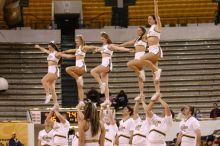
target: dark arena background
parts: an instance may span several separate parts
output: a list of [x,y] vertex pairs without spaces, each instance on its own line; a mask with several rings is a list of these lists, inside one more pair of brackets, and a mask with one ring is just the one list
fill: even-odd
[[[58,65],[52,60],[47,61],[47,54],[34,45],[39,45],[43,48],[48,48],[48,44],[52,41],[63,53],[67,50],[77,48],[75,40],[77,36],[82,36],[87,46],[97,46],[96,48],[103,49],[100,34],[107,33],[115,46],[131,40],[137,41],[139,37],[136,32],[140,26],[146,27],[146,34],[141,36],[148,36],[150,27],[148,20],[150,15],[155,14],[155,3],[157,2],[159,15],[161,23],[161,38],[152,37],[160,41],[160,47],[163,51],[163,56],[158,63],[158,67],[162,69],[160,80],[160,94],[169,107],[173,114],[173,124],[166,133],[166,146],[175,146],[175,139],[177,134],[181,129],[180,123],[183,113],[182,109],[187,106],[192,106],[196,109],[193,115],[199,122],[201,133],[201,143],[194,146],[220,146],[220,107],[220,70],[220,0],[214,0],[101,0],[0,0],[0,146],[16,146],[11,143],[11,138],[23,146],[44,146],[39,143],[39,130],[45,129],[43,125],[49,113],[54,107],[54,101],[45,104],[45,86],[51,87],[49,80],[45,83],[42,79],[48,72],[48,65],[56,64],[54,77],[59,71],[60,75],[56,80],[56,90],[58,101],[55,105],[59,105],[59,113],[67,115],[67,119],[71,124],[68,140],[68,146],[79,146],[73,144],[73,138],[78,130],[78,114],[77,107],[80,97],[93,101],[99,112],[106,95],[101,93],[99,85],[90,72],[94,68],[102,63],[102,53],[92,50],[86,51],[85,62],[88,71],[83,74],[83,87],[84,95],[80,94],[78,89],[79,81],[68,74],[65,68],[76,65],[76,53],[65,53],[73,57],[63,57],[62,63]],[[133,100],[140,94],[138,80],[140,80],[132,69],[128,68],[127,63],[134,59],[134,52],[118,51],[114,49],[112,60],[113,68],[109,75],[109,80],[106,84],[109,88],[110,99],[114,117],[117,122],[123,119],[123,105],[128,105],[133,109],[137,101]],[[144,98],[145,104],[154,103],[152,111],[162,117],[164,108],[159,101],[152,101],[152,97],[155,93],[153,73],[149,67],[145,65]],[[146,116],[145,111],[141,105],[137,113],[143,120]],[[119,93],[122,89],[125,93],[128,100],[119,101]],[[51,118],[55,121],[61,121],[54,113]],[[133,45],[124,46],[131,50],[137,49]],[[150,46],[151,42],[141,42]],[[147,46],[144,53],[148,53]],[[151,38],[146,37],[146,41]],[[90,146],[87,142],[86,146]]]

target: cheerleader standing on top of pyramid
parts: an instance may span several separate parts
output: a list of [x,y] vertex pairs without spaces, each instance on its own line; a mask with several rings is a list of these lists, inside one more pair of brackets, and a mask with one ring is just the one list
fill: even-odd
[[141,62],[143,66],[147,66],[153,73],[153,79],[156,92],[153,96],[153,99],[158,97],[159,95],[160,97],[160,78],[162,70],[159,68],[158,67],[158,61],[163,57],[163,53],[159,43],[160,42],[161,28],[161,23],[158,11],[158,1],[156,0],[154,0],[154,9],[155,15],[152,15],[148,16],[148,24],[151,26],[149,30],[145,36],[146,41],[147,39],[148,45],[148,50],[149,52],[144,54],[140,59],[140,63]]
[[70,49],[62,52],[67,53],[75,53],[76,61],[76,62],[75,66],[71,66],[66,68],[66,72],[72,77],[76,80],[78,90],[79,98],[79,102],[78,106],[83,107],[85,105],[83,100],[84,100],[83,80],[83,74],[87,71],[84,59],[85,59],[86,54],[86,50],[82,50],[82,49],[85,44],[85,43],[84,39],[82,35],[76,35],[75,39],[76,49]]
[[35,45],[35,48],[37,48],[41,50],[43,52],[48,54],[47,60],[48,64],[48,73],[43,77],[41,81],[43,86],[46,93],[45,105],[49,103],[51,98],[53,98],[54,105],[59,107],[59,105],[57,99],[57,95],[55,90],[56,80],[58,79],[60,72],[58,67],[61,62],[62,62],[62,58],[72,58],[75,56],[73,55],[65,54],[61,52],[60,51],[53,41],[51,41],[48,45],[48,49],[46,49],[38,45]]

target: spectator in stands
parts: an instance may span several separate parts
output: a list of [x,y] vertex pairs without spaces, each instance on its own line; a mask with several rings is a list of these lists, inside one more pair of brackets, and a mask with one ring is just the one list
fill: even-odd
[[124,90],[121,90],[114,100],[113,105],[117,111],[119,107],[123,107],[127,106],[128,102],[128,99],[126,93],[125,94]]
[[200,120],[202,117],[202,112],[201,114],[200,109],[196,109],[196,113],[195,111],[194,116],[197,120]]
[[9,146],[22,146],[22,144],[16,137],[16,133],[14,132],[13,131],[11,139],[9,141]]
[[218,107],[217,103],[213,103],[213,108],[210,113],[210,118],[215,118],[220,117],[220,109]]
[[184,112],[184,108],[185,107],[181,108],[181,110],[178,114],[176,118],[177,120],[181,120],[184,119],[183,110]]
[[100,102],[100,94],[93,86],[88,92],[86,95],[87,95],[87,99],[91,100],[93,102],[97,103],[99,106]]

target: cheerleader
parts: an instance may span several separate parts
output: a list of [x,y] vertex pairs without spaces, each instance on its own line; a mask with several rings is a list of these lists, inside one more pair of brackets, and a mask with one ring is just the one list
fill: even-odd
[[130,106],[125,106],[122,111],[122,119],[119,123],[119,130],[117,134],[116,140],[116,144],[119,146],[131,146],[131,137],[133,133],[133,128],[135,124],[133,118],[132,119],[133,112],[132,108],[128,107]]
[[183,113],[185,117],[180,123],[180,131],[175,146],[179,146],[180,142],[181,144],[181,146],[200,146],[201,142],[201,133],[200,124],[198,120],[194,117],[193,118],[194,112],[194,107],[190,106],[186,106],[183,111]]
[[91,70],[91,74],[99,84],[100,89],[102,94],[105,94],[105,101],[100,105],[103,106],[111,105],[109,98],[109,88],[108,84],[109,80],[109,72],[112,71],[112,59],[113,51],[116,50],[122,51],[133,52],[129,49],[120,47],[115,47],[117,46],[113,45],[111,40],[108,34],[104,32],[101,32],[101,38],[100,38],[103,45],[101,46],[103,47],[91,46],[87,46],[83,47],[83,50],[93,50],[93,52],[101,52],[102,56],[102,64],[96,67]]
[[146,32],[146,29],[144,27],[140,26],[137,30],[136,32],[138,36],[136,39],[130,41],[119,45],[120,47],[124,47],[134,45],[135,49],[135,55],[134,60],[129,61],[127,64],[128,68],[132,70],[134,70],[135,73],[138,78],[138,82],[140,93],[135,99],[135,101],[141,100],[140,99],[140,98],[144,93],[144,88],[145,74],[143,69],[143,65],[140,61],[141,57],[145,54],[146,46],[147,48],[147,43],[145,41],[144,36]]
[[157,96],[160,96],[160,76],[162,71],[159,67],[158,69],[158,61],[163,57],[163,53],[161,48],[160,47],[159,43],[160,41],[161,23],[158,11],[158,7],[157,0],[154,0],[154,7],[155,15],[148,16],[148,24],[151,26],[145,37],[148,43],[148,50],[149,52],[144,55],[140,58],[140,64],[141,62],[143,66],[146,66],[152,70],[153,74],[153,79],[156,92],[153,96],[155,98],[157,98]]
[[47,117],[46,121],[50,121],[50,120],[54,114],[55,114],[57,118],[58,118],[60,122],[54,122],[52,123],[54,132],[53,135],[54,136],[53,139],[54,146],[68,146],[68,135],[70,127],[70,123],[69,122],[67,119],[67,115],[65,114],[63,114],[61,115],[58,110],[58,106],[56,105],[54,105],[54,106],[51,110]]
[[[135,125],[134,126],[132,138],[132,146],[147,146],[147,136],[149,132],[150,128],[150,123],[146,118],[143,120],[141,120],[141,119],[138,113],[139,113],[139,108],[140,100],[138,101],[136,101],[134,108],[134,113],[133,117]],[[147,105],[143,105],[144,107]]]
[[54,131],[52,126],[52,122],[50,119],[49,121],[45,121],[44,124],[44,129],[39,132],[38,139],[38,146],[51,146],[55,145],[53,143],[53,137]]
[[114,146],[115,138],[118,131],[118,126],[117,128],[116,122],[113,116],[112,110],[108,107],[105,109],[101,108],[100,115],[101,120],[103,120],[105,129],[106,131],[105,138],[105,142],[104,146]]
[[84,108],[84,112],[82,113],[83,112],[78,109],[78,116],[79,114],[78,121],[79,135],[78,146],[104,146],[105,138],[105,131],[104,124],[100,121],[99,114],[96,107],[94,103],[90,102],[87,102]]
[[[158,99],[152,100],[152,98],[150,102],[148,105],[145,109],[145,114],[146,112],[147,119],[150,124],[150,130],[147,137],[147,146],[166,146],[166,142],[165,141],[166,135],[168,132],[168,131],[172,125],[173,121],[172,119],[172,115],[168,104],[163,100],[162,101],[161,97],[156,98]],[[164,108],[164,116],[162,117],[157,116],[157,115],[152,112],[153,105],[155,104],[156,100],[160,100],[159,101]],[[144,101],[142,99],[142,101],[144,105]]]
[[60,72],[58,67],[62,60],[61,61],[62,56],[64,58],[72,58],[75,56],[71,55],[65,54],[61,52],[60,51],[54,43],[55,42],[50,42],[48,45],[48,49],[46,49],[38,45],[35,45],[35,48],[37,48],[41,50],[43,52],[48,54],[47,60],[48,64],[48,73],[43,77],[41,81],[43,86],[46,93],[45,105],[49,103],[51,98],[53,98],[53,100],[54,104],[59,105],[57,99],[57,95],[55,91],[56,80],[58,79]]
[[85,42],[82,35],[77,35],[75,38],[76,49],[72,49],[64,51],[62,52],[67,53],[75,53],[76,61],[76,62],[75,66],[71,66],[66,68],[66,72],[73,78],[76,80],[77,85],[78,89],[79,101],[78,107],[79,106],[81,107],[85,105],[84,102],[84,98],[83,81],[83,74],[87,71],[84,59],[86,54],[85,50],[82,50],[82,49],[85,44]]

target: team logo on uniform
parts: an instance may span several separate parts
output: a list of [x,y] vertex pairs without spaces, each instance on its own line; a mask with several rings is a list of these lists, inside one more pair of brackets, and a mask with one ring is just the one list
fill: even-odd
[[137,125],[135,128],[135,130],[139,131],[141,129],[141,125]]
[[184,123],[180,128],[182,131],[186,131],[187,128],[188,130],[188,125],[187,127]]
[[52,137],[50,137],[46,135],[42,137],[43,141],[50,142],[52,139]]
[[152,122],[154,126],[155,124],[156,128],[160,123],[161,125],[161,121],[157,120],[153,120]]

